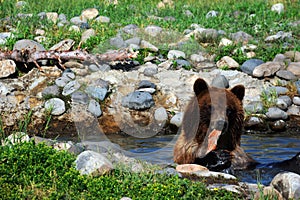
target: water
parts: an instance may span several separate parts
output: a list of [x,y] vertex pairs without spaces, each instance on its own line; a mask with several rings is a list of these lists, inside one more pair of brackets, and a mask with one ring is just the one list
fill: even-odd
[[[242,146],[246,152],[252,156],[256,160],[262,164],[257,169],[250,171],[245,171],[235,174],[240,181],[251,183],[255,183],[259,182],[266,185],[269,184],[272,179],[278,172],[277,170],[261,167],[265,164],[282,161],[294,157],[300,150],[300,137],[292,137],[273,135],[256,135],[243,135],[241,141]],[[148,138],[139,138],[116,135],[110,135],[108,137],[110,141],[120,145],[127,155],[143,160],[158,164],[173,163],[173,146],[177,138],[173,135],[165,135]]]

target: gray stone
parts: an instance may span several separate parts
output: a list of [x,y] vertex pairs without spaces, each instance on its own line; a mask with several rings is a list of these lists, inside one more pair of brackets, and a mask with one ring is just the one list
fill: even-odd
[[300,105],[300,97],[295,96],[294,98],[293,96],[293,103],[296,105]]
[[176,61],[177,67],[182,68],[191,68],[191,63],[189,61],[182,59],[176,59]]
[[197,54],[192,54],[190,58],[192,62],[202,62],[206,60],[206,59],[203,55]]
[[184,52],[177,50],[170,50],[168,53],[167,58],[170,59],[185,58],[186,57]]
[[128,24],[130,25],[126,25],[126,26],[122,28],[122,32],[123,31],[128,34],[135,35],[136,35],[136,34],[139,29],[137,25],[133,24]]
[[271,182],[271,186],[272,186],[281,193],[284,198],[287,199],[300,199],[300,175],[297,174],[292,172],[281,172],[275,176]]
[[55,80],[55,84],[59,87],[63,87],[67,85],[71,80],[70,78],[66,77],[60,77]]
[[279,14],[283,13],[284,11],[284,5],[282,3],[278,3],[273,5],[272,4],[271,11],[276,12]]
[[282,120],[277,120],[275,121],[270,121],[269,124],[270,129],[274,131],[284,131],[286,128],[286,122]]
[[213,29],[198,28],[194,31],[196,31],[196,37],[197,41],[202,42],[211,42],[215,40],[216,40],[219,35],[217,30]]
[[146,27],[145,30],[146,33],[153,37],[155,37],[162,32],[162,28],[158,26],[154,25],[150,25]]
[[41,51],[45,51],[46,49],[40,44],[35,41],[26,39],[21,39],[23,40],[18,40],[14,45],[13,50],[23,50],[25,49],[30,50]]
[[292,105],[292,101],[290,97],[286,95],[281,95],[283,96],[279,96],[278,99],[279,100],[283,100],[286,104],[287,106],[291,106]]
[[147,92],[151,94],[154,94],[156,91],[156,89],[152,88],[141,88],[136,91],[144,92]]
[[166,168],[165,168],[161,170],[155,171],[156,174],[164,174],[172,176],[176,176],[181,177],[183,176],[175,169],[170,167]]
[[16,71],[16,65],[14,61],[12,60],[4,60],[0,61],[0,78],[4,78],[9,76],[15,73]]
[[154,115],[155,120],[160,122],[164,122],[168,119],[168,115],[166,109],[162,107],[159,107],[159,108],[155,110]]
[[88,106],[88,111],[91,112],[94,116],[98,117],[102,115],[102,113],[101,108],[99,103],[93,99],[91,99]]
[[230,34],[231,39],[235,41],[236,42],[248,42],[248,41],[253,39],[253,36],[249,35],[249,34],[242,31],[241,31],[234,33]]
[[227,79],[224,75],[219,75],[215,77],[214,77],[212,81],[211,86],[217,87],[220,88],[229,88],[229,83]]
[[75,77],[76,77],[74,72],[65,70],[62,75],[62,77],[65,77],[71,79],[75,79]]
[[276,62],[267,62],[255,67],[255,69],[253,71],[253,76],[256,77],[268,77],[273,75],[278,71],[284,68],[284,65],[282,63]]
[[15,5],[16,7],[16,8],[20,9],[25,7],[28,3],[25,1],[18,1],[18,3],[17,1]]
[[45,108],[46,109],[51,111],[51,115],[60,115],[64,113],[66,109],[65,106],[65,102],[62,100],[58,98],[52,98],[46,101],[44,106]]
[[298,51],[288,51],[283,54],[292,61],[295,62],[300,62],[300,52]]
[[156,85],[148,80],[141,80],[138,85],[138,89],[143,88],[151,88],[155,89],[156,87]]
[[95,19],[96,22],[105,23],[109,23],[110,22],[110,18],[106,16],[100,16]]
[[250,59],[246,61],[242,64],[242,65],[240,69],[245,73],[247,73],[247,74],[252,76],[253,74],[253,70],[258,66],[264,63],[265,62],[259,59]]
[[262,102],[258,101],[253,101],[248,104],[244,106],[244,108],[246,112],[255,113],[260,113],[262,112],[264,107],[263,106]]
[[276,72],[276,76],[279,76],[277,77],[282,78],[286,80],[296,80],[297,78],[291,71],[285,70],[280,70]]
[[292,72],[292,73],[298,77],[300,77],[300,62],[292,62],[288,65],[287,70]]
[[100,78],[99,79],[93,80],[91,82],[90,86],[93,86],[101,88],[106,88],[107,90],[109,89],[109,85],[108,81],[104,80]]
[[247,120],[245,120],[244,125],[245,129],[256,130],[262,131],[267,129],[265,122],[263,119],[257,116],[251,116],[245,119]]
[[108,90],[105,88],[94,86],[88,86],[85,90],[91,97],[99,100],[102,101],[104,100],[107,94]]
[[286,62],[284,61],[288,58],[283,54],[276,54],[276,55],[273,60],[273,62]]
[[112,45],[114,47],[119,48],[123,48],[127,46],[127,45],[123,39],[122,37],[118,36],[117,37],[111,38],[110,41],[110,45]]
[[91,28],[92,29],[88,29],[83,32],[81,38],[81,42],[85,43],[87,40],[91,38],[91,37],[96,35],[96,31],[95,30]]
[[278,95],[283,95],[287,93],[288,91],[289,90],[285,87],[281,86],[276,86],[274,87],[269,87],[269,90],[275,90]]
[[100,154],[95,152],[91,151],[88,150],[83,152],[78,155],[75,162],[76,166],[75,166],[78,171],[79,169],[80,174],[85,175],[92,175],[96,176],[98,175],[102,175],[114,169],[112,164],[107,158]]
[[145,76],[153,76],[158,73],[158,68],[156,67],[148,67],[146,68],[145,68],[143,73],[144,73]]
[[195,175],[199,177],[205,177],[216,178],[225,179],[232,180],[236,180],[236,177],[232,175],[219,172],[217,172],[204,170],[202,171],[196,171],[189,174]]
[[297,88],[298,94],[300,94],[300,81],[295,81],[297,82],[294,82]]
[[154,105],[154,101],[151,95],[147,92],[144,92],[136,91],[131,93],[130,93],[122,98],[122,106],[127,107],[131,109],[138,110],[142,110],[147,109],[153,106]]
[[213,17],[217,17],[219,13],[217,11],[213,10],[209,11],[206,15],[206,17],[207,19]]
[[269,107],[267,114],[266,112],[266,116],[270,119],[274,119],[272,120],[279,119],[284,119],[284,120],[288,118],[288,114],[284,111],[276,107],[271,107],[270,109]]
[[72,102],[74,102],[83,104],[87,104],[89,99],[88,95],[85,93],[81,91],[76,91],[72,93],[71,96]]
[[149,49],[149,50],[154,52],[158,52],[159,49],[155,46],[149,42],[144,40],[141,40],[140,47],[140,48]]
[[0,83],[0,96],[5,96],[10,93],[13,89],[9,87],[5,84],[1,82]]
[[71,81],[64,86],[62,93],[62,95],[66,96],[69,95],[79,89],[81,85],[80,84],[77,80],[73,80],[75,81]]
[[125,43],[130,44],[140,45],[141,40],[142,39],[138,37],[134,37],[132,38],[131,38],[125,41]]
[[180,127],[182,123],[183,118],[183,114],[184,113],[181,112],[177,113],[171,118],[170,123],[171,124],[176,125],[174,126]]
[[84,147],[83,146],[74,144],[72,141],[67,141],[69,142],[59,142],[54,144],[53,147],[55,149],[59,151],[67,151],[73,154],[77,155],[83,152],[84,151]]
[[289,107],[287,111],[287,114],[290,115],[300,116],[300,106],[293,105]]
[[53,86],[49,86],[43,89],[42,93],[42,97],[53,96],[58,96],[60,94],[59,87],[56,85],[51,85]]
[[286,110],[288,107],[287,103],[282,99],[280,99],[278,98],[276,102],[276,106],[281,109],[284,110]]

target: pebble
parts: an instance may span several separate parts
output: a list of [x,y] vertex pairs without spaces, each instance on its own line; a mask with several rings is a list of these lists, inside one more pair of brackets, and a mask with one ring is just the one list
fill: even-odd
[[293,96],[293,103],[296,105],[300,105],[300,97],[295,96],[294,98]]
[[282,95],[278,97],[278,100],[283,100],[286,104],[288,107],[292,105],[292,100],[289,96],[285,95]]
[[287,114],[290,115],[300,116],[300,107],[295,105],[291,105],[293,106],[288,107]]
[[229,46],[233,44],[233,41],[226,38],[222,38],[219,44],[219,47],[225,46]]
[[278,3],[273,5],[272,4],[271,11],[276,12],[279,14],[283,13],[284,11],[284,5],[282,3]]
[[71,81],[66,84],[63,89],[62,94],[62,95],[66,96],[74,92],[79,89],[81,85],[80,84],[77,80],[73,80],[75,81]]
[[55,80],[55,84],[59,87],[63,87],[67,85],[71,80],[70,78],[66,77],[60,77]]
[[213,10],[209,11],[206,15],[207,20],[208,18],[217,17],[219,13],[218,11]]
[[47,12],[46,14],[46,18],[51,21],[55,24],[57,23],[58,17],[58,13],[54,12]]
[[12,60],[0,60],[0,78],[4,78],[9,76],[15,73],[16,71],[16,65],[14,61]]
[[150,93],[146,92],[135,91],[135,92],[130,93],[122,98],[122,106],[127,107],[131,109],[138,110],[142,110],[147,109],[153,106],[154,105],[154,101]]
[[250,117],[246,119],[244,125],[245,129],[261,131],[267,130],[266,124],[264,120],[262,118],[255,116],[250,116]]
[[27,142],[31,141],[30,140],[29,136],[26,133],[22,132],[18,132],[11,134],[7,137],[6,137],[4,141],[4,145],[10,146],[16,144]]
[[189,61],[182,59],[176,59],[176,63],[178,68],[191,68],[191,63]]
[[142,39],[138,37],[134,37],[132,38],[131,38],[125,41],[126,44],[131,44],[140,45],[141,40]]
[[50,110],[51,110],[51,115],[59,115],[63,114],[66,110],[65,106],[65,102],[62,100],[58,98],[52,98],[48,100],[47,100],[44,105],[45,109]]
[[91,96],[91,97],[99,100],[102,101],[104,100],[108,92],[107,88],[104,88],[96,86],[88,86],[85,90],[85,92]]
[[81,91],[76,91],[72,93],[71,96],[72,101],[77,103],[86,104],[88,103],[89,98],[87,94]]
[[144,73],[145,76],[150,76],[151,77],[158,73],[158,69],[157,66],[155,67],[149,67],[145,68],[143,73]]
[[100,105],[96,100],[92,99],[91,99],[88,106],[88,111],[91,112],[94,116],[98,117],[102,115],[102,113]]
[[181,58],[185,58],[186,56],[184,52],[177,50],[170,50],[168,53],[167,58],[171,60],[174,59]]
[[242,64],[240,69],[245,73],[247,73],[247,74],[252,76],[253,74],[253,70],[258,66],[264,63],[265,62],[259,59],[250,59],[246,61]]
[[170,124],[176,125],[174,126],[180,127],[182,124],[183,117],[183,113],[181,112],[176,113],[172,118],[171,117]]
[[274,120],[277,119],[284,119],[284,120],[288,118],[288,114],[284,111],[276,107],[272,107],[270,108],[269,108],[266,114],[266,115],[268,118],[273,120],[274,118]]
[[110,39],[110,45],[116,48],[122,48],[127,46],[127,45],[123,39],[122,37],[118,36],[116,37],[114,37]]
[[287,102],[282,99],[280,99],[278,98],[276,102],[276,106],[281,109],[284,110],[286,110],[288,107],[287,103],[285,103]]
[[63,40],[56,44],[52,46],[49,50],[62,51],[67,51],[71,50],[71,49],[75,43],[75,41],[71,39],[67,39]]
[[226,56],[222,57],[219,61],[218,60],[216,64],[218,68],[228,67],[230,69],[235,69],[239,67],[239,64],[232,58],[228,56]]
[[201,62],[202,62],[206,60],[206,59],[203,55],[197,54],[192,54],[190,57],[191,61],[194,62],[198,62],[196,63]]
[[160,122],[164,122],[168,119],[168,115],[166,109],[163,107],[159,107],[159,108],[155,110],[154,115],[155,120]]
[[151,88],[155,89],[156,87],[156,85],[148,80],[141,80],[138,85],[138,89],[145,88]]

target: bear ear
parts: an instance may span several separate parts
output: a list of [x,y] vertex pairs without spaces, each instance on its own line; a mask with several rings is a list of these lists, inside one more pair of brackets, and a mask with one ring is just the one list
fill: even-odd
[[240,101],[242,101],[245,94],[245,87],[242,85],[238,85],[234,87],[230,90]]
[[193,88],[196,95],[196,96],[203,91],[208,89],[207,83],[205,82],[206,81],[200,78],[198,78],[195,82]]

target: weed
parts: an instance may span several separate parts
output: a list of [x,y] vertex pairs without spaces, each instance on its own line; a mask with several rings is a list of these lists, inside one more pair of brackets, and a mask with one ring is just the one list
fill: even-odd
[[31,120],[32,114],[32,110],[28,110],[30,111],[25,115],[24,119],[19,121],[18,126],[18,127],[19,130],[17,131],[27,133],[27,129],[29,124]]
[[269,88],[268,90],[264,89],[261,94],[260,97],[260,98],[265,109],[267,109],[271,107],[276,105],[276,100],[277,102],[278,95],[275,88]]
[[45,109],[45,113],[44,113],[46,120],[45,127],[44,125],[44,130],[42,132],[43,137],[45,137],[47,132],[50,127],[50,123],[52,118],[52,114],[51,114],[53,110],[53,106],[51,106],[47,109]]

